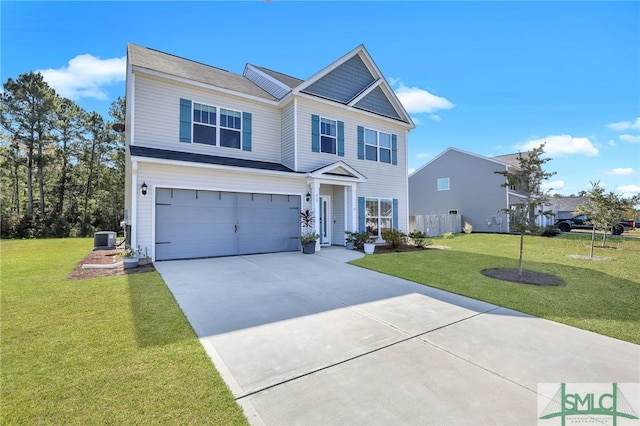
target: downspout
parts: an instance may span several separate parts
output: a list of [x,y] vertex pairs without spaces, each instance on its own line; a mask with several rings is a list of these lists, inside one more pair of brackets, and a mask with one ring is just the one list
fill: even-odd
[[137,174],[138,164],[137,160],[132,160],[132,171],[131,194],[132,200],[130,218],[130,234],[131,247],[137,247],[137,237],[136,233],[137,215],[138,194],[137,187]]

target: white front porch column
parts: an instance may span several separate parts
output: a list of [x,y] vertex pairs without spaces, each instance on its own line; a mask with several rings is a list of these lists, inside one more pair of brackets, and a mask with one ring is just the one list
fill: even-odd
[[[313,180],[311,184],[311,203],[310,210],[312,211],[314,220],[314,232],[319,233],[317,228],[320,222],[320,209],[319,202],[320,184],[317,180]],[[316,242],[316,250],[319,251],[320,249],[320,242],[319,238]]]

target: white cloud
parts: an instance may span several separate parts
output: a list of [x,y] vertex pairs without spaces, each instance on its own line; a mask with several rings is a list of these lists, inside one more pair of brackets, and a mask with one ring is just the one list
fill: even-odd
[[619,136],[619,139],[622,141],[632,143],[640,143],[640,135],[623,134]]
[[424,152],[423,152],[416,154],[415,158],[418,159],[427,159],[432,157],[432,154]]
[[50,86],[61,96],[75,100],[83,98],[107,99],[107,94],[103,86],[125,81],[126,67],[126,57],[105,59],[101,59],[89,54],[82,54],[71,59],[66,66],[58,69],[47,69],[39,71]]
[[546,156],[553,158],[579,154],[589,157],[594,157],[598,155],[598,150],[588,138],[582,137],[574,137],[570,135],[555,135],[537,139],[531,140],[514,147],[523,151],[527,151],[537,147],[543,143],[546,143],[544,148]]
[[620,176],[633,175],[634,173],[634,169],[632,168],[615,168],[605,173],[608,175],[615,175]]
[[548,190],[552,193],[557,193],[558,191],[559,190],[565,186],[565,182],[561,180],[556,180],[558,181],[546,182],[542,182],[541,186],[544,191]]
[[611,129],[616,131],[620,131],[632,129],[640,129],[640,117],[638,117],[633,121],[623,121],[619,122],[611,123],[606,126],[610,128]]
[[607,144],[610,146],[615,147],[617,146],[617,143],[613,140],[609,140]]
[[404,85],[400,79],[388,79],[392,85],[399,85],[394,90],[400,101],[409,114],[420,114],[427,113],[429,118],[433,120],[439,121],[440,117],[434,113],[440,110],[446,110],[454,108],[454,104],[445,98],[433,94],[423,89],[416,87],[409,87]]
[[639,185],[631,184],[632,185],[627,185],[619,186],[615,189],[623,195],[623,197],[627,198],[640,194],[640,187]]

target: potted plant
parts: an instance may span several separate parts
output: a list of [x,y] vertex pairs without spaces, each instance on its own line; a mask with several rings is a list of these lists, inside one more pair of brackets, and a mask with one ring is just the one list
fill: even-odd
[[377,237],[368,231],[366,231],[363,236],[363,246],[365,254],[373,254],[375,249],[375,243],[377,239]]
[[136,268],[139,262],[138,252],[129,245],[127,245],[123,254],[123,264],[125,269],[129,269]]
[[355,249],[355,244],[358,238],[358,233],[351,231],[344,231],[346,235],[346,239],[345,237],[346,243],[346,249],[351,250]]
[[138,265],[142,266],[145,265],[149,264],[151,261],[149,255],[148,257],[147,248],[145,246],[144,253],[143,255],[143,250],[138,246],[137,252],[139,259]]
[[300,213],[301,217],[301,223],[305,230],[302,234],[300,238],[304,254],[314,254],[315,252],[316,241],[318,240],[319,236],[313,229],[313,225],[314,219],[313,214],[308,208],[306,210]]

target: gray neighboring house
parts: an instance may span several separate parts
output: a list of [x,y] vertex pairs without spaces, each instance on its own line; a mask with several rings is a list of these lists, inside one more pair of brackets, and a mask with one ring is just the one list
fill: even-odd
[[508,215],[500,210],[518,203],[525,197],[515,189],[501,186],[505,181],[505,177],[493,172],[508,170],[514,172],[519,171],[517,158],[518,154],[512,154],[495,157],[486,157],[450,147],[409,176],[409,216],[428,215],[459,214],[464,220],[472,225],[474,232],[509,232]]
[[557,220],[567,219],[572,217],[578,206],[589,201],[589,197],[554,197],[550,199],[549,203],[554,215]]

